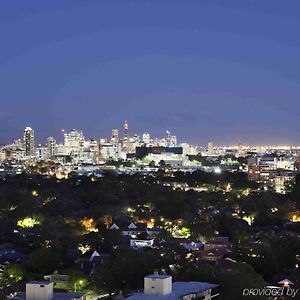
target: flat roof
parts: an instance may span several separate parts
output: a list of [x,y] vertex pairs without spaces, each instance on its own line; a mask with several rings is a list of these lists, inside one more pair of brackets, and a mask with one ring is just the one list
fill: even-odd
[[83,297],[86,294],[84,293],[78,293],[72,292],[74,293],[70,292],[72,293],[54,293],[54,295],[53,300],[70,300]]
[[[79,299],[85,295],[85,293],[80,293],[72,292],[70,293],[53,293],[53,297],[52,300],[68,300]],[[17,298],[20,300],[24,300],[26,299],[26,295],[27,294],[23,293]]]
[[134,300],[177,300],[182,298],[183,296],[196,293],[200,293],[210,289],[217,288],[218,286],[217,284],[213,284],[205,282],[174,282],[172,285],[172,292],[171,294],[163,295],[152,295],[141,293],[136,293],[131,296],[125,299]]
[[31,284],[47,285],[48,285],[52,283],[53,282],[47,281],[31,281],[27,283],[26,284],[26,285]]
[[170,275],[153,274],[145,276],[145,278],[158,279],[165,279],[171,277]]

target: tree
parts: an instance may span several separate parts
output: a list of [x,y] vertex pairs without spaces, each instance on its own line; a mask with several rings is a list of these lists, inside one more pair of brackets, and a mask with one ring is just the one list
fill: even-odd
[[16,264],[5,265],[2,275],[0,277],[0,288],[3,288],[9,286],[18,282],[22,280],[24,275],[23,272],[22,268],[20,265]]
[[152,273],[155,268],[155,264],[153,264],[153,257],[150,253],[137,251],[129,249],[120,248],[113,252],[107,261],[100,268],[96,269],[96,274],[94,277],[94,284],[97,290],[104,290],[111,294],[119,290],[125,291],[132,290],[143,287],[143,279],[145,275]]
[[166,164],[164,160],[161,160],[159,163],[159,167],[161,168],[165,168],[166,166]]
[[69,278],[72,291],[73,289],[75,292],[79,292],[85,290],[89,284],[89,282],[88,278],[85,273],[78,271],[73,271],[69,276]]
[[39,248],[30,254],[28,258],[26,263],[29,270],[33,271],[42,275],[49,274],[54,272],[54,270],[58,269],[61,264],[61,257],[59,253],[55,252],[48,248]]
[[155,161],[152,160],[149,164],[149,167],[155,167],[156,165],[155,166]]
[[214,228],[212,223],[211,222],[207,222],[203,220],[201,220],[201,221],[193,223],[192,222],[191,228],[192,236],[203,241],[206,241],[211,239],[214,235]]
[[271,246],[274,250],[274,252],[280,270],[285,271],[289,269],[294,269],[296,264],[298,262],[296,258],[297,255],[299,255],[300,249],[300,242],[298,238],[289,236],[284,236],[286,237],[274,237],[271,241]]
[[209,264],[201,264],[201,266],[196,265],[192,263],[189,263],[184,265],[182,272],[183,279],[186,281],[198,281],[215,283],[219,283],[220,279],[221,269],[215,265]]
[[[225,272],[222,274],[221,283],[221,290],[222,300],[239,300],[243,298],[243,293],[244,289],[259,289],[264,287],[265,283],[261,275],[257,274],[251,266],[245,263],[237,263],[235,271],[231,273]],[[255,300],[264,299],[264,297],[256,296],[247,296],[247,299]]]

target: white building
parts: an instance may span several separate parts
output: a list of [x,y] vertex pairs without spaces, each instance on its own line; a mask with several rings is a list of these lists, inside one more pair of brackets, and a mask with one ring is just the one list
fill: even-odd
[[78,293],[74,292],[66,293],[57,293],[53,291],[53,282],[43,281],[33,281],[26,284],[26,293],[21,295],[13,299],[26,300],[85,300],[86,298],[85,293]]
[[147,145],[151,144],[150,143],[150,134],[148,133],[144,133],[142,136],[142,142],[146,144]]
[[214,153],[214,146],[213,142],[209,142],[207,148],[207,154],[209,155],[213,155]]
[[172,276],[166,275],[153,274],[151,275],[145,276],[144,281],[144,294],[147,295],[168,295],[172,293]]
[[119,143],[119,133],[118,129],[112,129],[111,142],[113,144]]
[[293,171],[295,171],[296,167],[295,163],[295,159],[292,157],[283,157],[279,159],[278,158],[277,164],[277,168],[279,169],[283,169]]
[[169,131],[166,131],[167,135],[166,140],[166,146],[169,147],[176,147],[177,145],[177,137],[175,135],[171,135]]
[[35,153],[36,159],[39,161],[45,161],[48,157],[48,152],[47,147],[41,146],[43,145],[38,145],[36,148]]
[[83,154],[84,144],[84,137],[82,131],[79,131],[75,129],[72,129],[70,133],[65,133],[64,136],[64,145],[65,155],[70,155],[76,164],[80,160]]
[[153,239],[149,240],[145,239],[131,239],[130,242],[130,247],[134,249],[135,249],[152,248],[154,244],[154,240]]
[[34,130],[30,127],[26,127],[24,131],[24,140],[25,156],[28,157],[34,157],[35,153],[35,145],[34,134]]
[[194,299],[209,300],[214,299],[219,296],[219,293],[215,292],[215,290],[219,285],[203,282],[176,282],[172,283],[172,277],[168,275],[160,275],[156,273],[155,274],[149,275],[144,278],[144,293],[136,293],[125,299],[132,300],[190,300]]
[[146,160],[149,161],[154,161],[155,163],[155,165],[160,165],[158,164],[162,161],[167,165],[169,165],[173,167],[180,167],[184,165],[184,163],[187,159],[184,155],[180,154],[171,153],[163,152],[165,153],[155,154],[151,153],[146,156]]
[[181,143],[179,146],[183,148],[183,155],[197,155],[199,151],[198,151],[197,147],[190,145],[187,143]]
[[100,145],[100,156],[103,161],[114,160],[116,161],[122,158],[122,148],[121,143],[104,143]]
[[284,194],[288,191],[291,191],[293,186],[295,182],[295,173],[293,172],[280,172],[274,179],[274,189],[276,193]]
[[26,300],[49,300],[53,299],[53,282],[39,282],[35,281],[26,284]]
[[49,159],[53,158],[56,154],[57,153],[56,144],[56,140],[52,137],[48,137],[47,140],[47,156]]

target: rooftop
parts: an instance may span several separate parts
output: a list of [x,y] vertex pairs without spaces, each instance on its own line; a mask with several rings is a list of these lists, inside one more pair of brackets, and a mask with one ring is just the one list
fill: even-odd
[[163,279],[171,277],[170,275],[153,274],[149,275],[144,277],[146,278],[159,279]]
[[[155,295],[140,293],[136,293],[131,296],[125,299],[132,300],[177,300],[182,298],[183,296],[191,294],[203,292],[207,290],[216,288],[219,286],[218,285],[205,282],[174,282],[172,285],[172,293],[165,295]],[[154,278],[150,276],[165,276],[164,278],[169,277],[166,275],[156,275],[154,274],[152,275],[147,276],[147,278]],[[156,278],[158,277],[153,277]]]
[[31,281],[26,284],[33,284],[44,285],[48,285],[52,283],[53,282],[47,281]]
[[[53,293],[53,297],[52,300],[68,300],[79,299],[85,295],[84,293],[78,293],[72,292],[70,293]],[[22,293],[18,298],[18,300],[25,300],[26,298],[26,297],[25,293]]]

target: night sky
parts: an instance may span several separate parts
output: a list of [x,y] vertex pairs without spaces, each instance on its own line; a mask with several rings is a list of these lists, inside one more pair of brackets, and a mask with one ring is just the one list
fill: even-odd
[[0,0],[0,145],[22,136],[24,127],[31,126],[35,129],[37,140],[42,143],[47,136],[54,136],[61,140],[59,128],[82,129],[86,137],[98,138],[110,135],[111,128],[121,128],[124,120],[128,121],[130,134],[148,132],[161,138],[167,129],[177,135],[179,140],[205,145],[210,139],[219,144],[231,144],[241,142],[245,144],[263,144],[286,143],[300,145],[300,0],[294,0],[88,0]]

